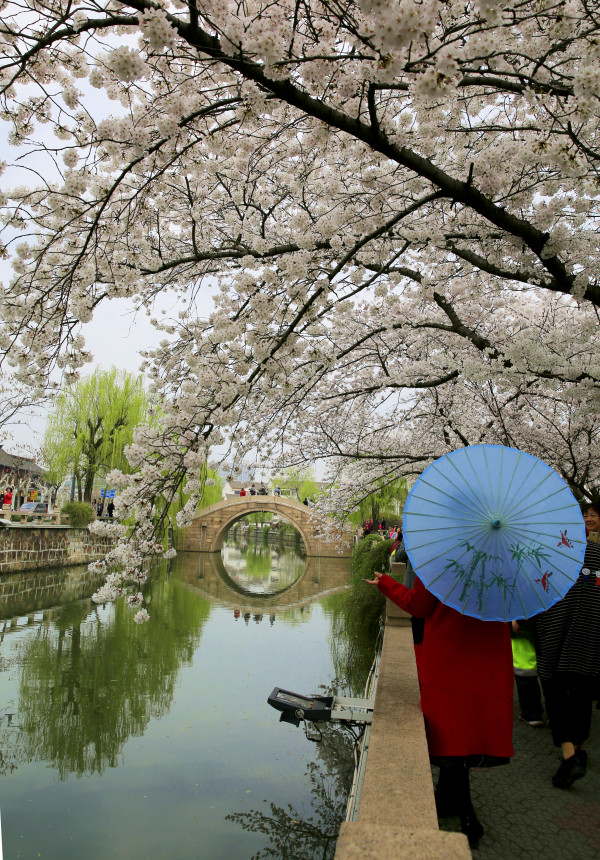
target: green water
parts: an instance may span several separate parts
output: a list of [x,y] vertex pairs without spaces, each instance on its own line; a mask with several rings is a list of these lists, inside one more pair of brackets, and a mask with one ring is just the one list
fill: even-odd
[[197,858],[332,857],[351,772],[351,749],[343,732],[330,728],[319,746],[308,741],[301,729],[278,722],[278,714],[267,705],[266,698],[275,685],[310,694],[323,686],[358,695],[345,682],[345,646],[335,631],[343,585],[349,574],[347,560],[303,559],[292,564],[297,578],[256,574],[254,581],[269,579],[280,591],[246,592],[217,557],[185,554],[155,572],[144,595],[151,622],[137,627],[123,601],[102,608],[85,599],[19,616],[0,621],[0,809],[5,860],[16,858]]

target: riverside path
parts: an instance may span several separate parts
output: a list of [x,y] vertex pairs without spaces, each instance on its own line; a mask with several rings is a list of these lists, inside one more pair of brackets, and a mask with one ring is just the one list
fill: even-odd
[[[596,860],[600,855],[600,710],[593,710],[591,736],[586,746],[589,758],[586,776],[566,791],[552,787],[551,778],[560,763],[558,750],[553,746],[550,731],[546,728],[533,728],[519,721],[517,703],[515,699],[514,730],[513,735],[515,754],[509,765],[486,771],[472,770],[471,787],[474,806],[485,829],[485,834],[473,856],[478,860],[496,860],[513,857],[525,860]],[[459,830],[458,819],[440,819],[440,830]]]

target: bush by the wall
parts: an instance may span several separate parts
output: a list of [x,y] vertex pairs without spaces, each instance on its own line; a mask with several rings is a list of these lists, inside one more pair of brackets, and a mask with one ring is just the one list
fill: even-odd
[[389,552],[393,541],[375,536],[369,535],[358,543],[354,550],[352,562],[352,579],[349,599],[351,615],[355,615],[356,623],[366,626],[373,632],[379,626],[385,603],[385,598],[378,589],[364,582],[363,579],[372,579],[374,571],[389,573]]
[[69,502],[62,506],[61,513],[69,516],[71,526],[82,528],[85,527],[94,519],[95,515],[92,506],[86,502]]
[[389,573],[389,551],[393,542],[375,535],[368,535],[355,546],[352,558],[352,577],[349,588],[341,597],[333,608],[333,618],[337,657],[336,670],[350,686],[354,695],[361,695],[371,663],[385,605],[385,598],[376,587],[366,584],[363,580],[373,578],[374,571]]

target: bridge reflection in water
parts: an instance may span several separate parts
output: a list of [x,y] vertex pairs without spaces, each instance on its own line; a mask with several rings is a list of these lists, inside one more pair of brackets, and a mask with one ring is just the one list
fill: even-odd
[[[257,588],[259,578],[249,576],[240,569],[236,577],[234,569],[227,570],[221,553],[181,552],[179,556],[182,568],[183,586],[199,593],[222,605],[230,607],[241,616],[271,614],[291,608],[300,608],[327,594],[343,590],[348,583],[351,570],[349,558],[322,558],[312,556],[302,560],[294,579],[288,573],[265,576],[264,588]],[[236,552],[226,553],[226,562],[236,558]]]

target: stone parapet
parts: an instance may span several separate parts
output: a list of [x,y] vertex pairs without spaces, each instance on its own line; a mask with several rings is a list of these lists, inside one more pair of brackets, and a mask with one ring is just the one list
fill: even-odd
[[[442,832],[437,829],[417,829],[399,824],[375,824],[368,822],[343,822],[338,840],[335,860],[398,860],[403,857],[412,860],[472,860],[472,856],[465,836],[461,833]],[[405,809],[401,807],[395,810],[395,819],[404,819]]]
[[108,538],[90,534],[87,528],[76,528],[67,526],[5,525],[0,528],[0,574],[36,568],[45,568],[86,563],[103,558],[112,546],[112,541]]
[[417,860],[469,860],[471,854],[466,837],[462,834],[439,832],[424,722],[420,704],[420,693],[409,617],[388,600],[386,604],[386,622],[370,739],[358,820],[342,824],[334,860],[395,860],[405,856]]

